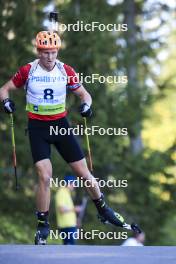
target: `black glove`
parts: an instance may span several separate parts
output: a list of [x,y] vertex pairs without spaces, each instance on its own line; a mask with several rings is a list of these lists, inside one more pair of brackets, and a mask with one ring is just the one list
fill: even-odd
[[82,103],[80,107],[79,111],[82,117],[91,117],[92,115],[92,111],[89,105],[85,103]]
[[16,109],[15,110],[15,105],[13,101],[7,98],[8,99],[3,100],[4,111],[7,113],[13,113]]

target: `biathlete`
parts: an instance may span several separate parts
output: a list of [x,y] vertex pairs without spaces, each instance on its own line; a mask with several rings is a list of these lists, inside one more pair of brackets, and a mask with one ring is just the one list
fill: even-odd
[[84,155],[75,136],[71,133],[64,135],[50,135],[50,126],[68,129],[69,125],[66,117],[67,113],[65,104],[67,90],[71,91],[80,98],[81,102],[80,109],[80,114],[86,118],[91,116],[92,112],[91,108],[92,100],[90,95],[79,81],[73,68],[57,59],[58,52],[61,46],[61,40],[57,33],[50,31],[40,31],[36,37],[36,44],[38,59],[19,68],[16,74],[6,83],[0,88],[0,99],[3,104],[5,112],[12,113],[15,111],[15,104],[9,97],[9,91],[19,90],[25,85],[26,95],[26,109],[28,113],[28,126],[29,138],[33,160],[38,175],[37,202],[37,228],[35,236],[35,244],[45,244],[50,230],[48,218],[49,214],[50,194],[50,179],[52,176],[52,166],[50,158],[50,151],[51,145],[54,145],[64,160],[68,163],[75,174],[84,180],[92,182],[91,186],[86,188],[98,211],[98,214],[103,222],[108,222],[116,226],[125,227],[125,223],[123,217],[112,209],[106,204],[97,182],[88,169]]

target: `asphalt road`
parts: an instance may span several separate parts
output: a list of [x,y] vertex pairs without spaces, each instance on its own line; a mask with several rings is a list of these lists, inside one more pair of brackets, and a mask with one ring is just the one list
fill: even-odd
[[176,264],[176,247],[129,247],[107,246],[54,246],[50,245],[46,246],[20,245],[0,245],[0,264],[57,264],[112,264],[154,264]]

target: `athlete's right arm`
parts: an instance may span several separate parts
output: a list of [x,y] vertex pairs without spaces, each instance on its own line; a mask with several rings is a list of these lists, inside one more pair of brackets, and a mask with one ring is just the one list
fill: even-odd
[[13,101],[9,99],[9,93],[11,90],[15,90],[19,88],[24,86],[28,78],[28,76],[31,66],[30,64],[26,64],[26,65],[20,67],[19,69],[13,77],[6,83],[1,87],[0,92],[0,101],[4,102],[3,103],[4,108],[5,112],[9,113],[13,113],[15,110],[15,105]]
[[10,80],[4,84],[0,89],[0,101],[2,101],[8,98],[9,98],[9,91],[13,90],[17,90],[18,89],[14,84],[12,80]]
[[13,101],[9,99],[9,92],[12,90],[16,90],[17,88],[14,84],[12,80],[10,80],[4,84],[0,89],[0,101],[4,102],[3,103],[4,109],[6,113],[13,113],[15,110],[15,105]]

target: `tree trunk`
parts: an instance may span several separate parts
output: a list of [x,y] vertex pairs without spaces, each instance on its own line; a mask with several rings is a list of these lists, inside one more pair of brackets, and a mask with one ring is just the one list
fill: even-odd
[[139,104],[140,106],[140,96],[136,96],[139,94],[139,88],[137,74],[137,53],[136,55],[137,48],[136,27],[135,21],[136,17],[135,8],[135,0],[126,0],[124,5],[125,11],[125,23],[127,23],[128,27],[128,31],[125,33],[126,37],[127,46],[127,50],[129,50],[129,53],[127,53],[127,60],[126,58],[127,63],[126,67],[127,67],[128,82],[127,91],[128,104],[132,112],[128,114],[134,114],[134,120],[132,126],[130,129],[131,133],[129,133],[130,135],[130,144],[131,150],[133,154],[137,154],[143,149],[143,145],[141,135],[141,120],[135,118],[135,113],[136,111],[140,111]]

